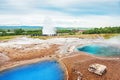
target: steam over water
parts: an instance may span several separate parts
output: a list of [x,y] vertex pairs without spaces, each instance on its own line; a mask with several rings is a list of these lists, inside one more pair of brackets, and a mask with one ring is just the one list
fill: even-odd
[[120,48],[114,46],[106,45],[90,44],[92,45],[88,45],[81,47],[78,48],[79,51],[87,52],[89,54],[100,56],[112,56],[117,57],[115,56],[120,56]]
[[[29,45],[27,44],[32,45],[33,45],[35,46],[28,48],[30,47],[27,47],[27,49],[31,50],[34,49],[40,49],[38,50],[45,48],[49,48],[50,46],[50,45],[54,44],[61,45],[60,47],[59,45],[59,50],[55,52],[58,53],[63,54],[67,53],[71,53],[77,50],[75,49],[77,48],[85,45],[86,46],[90,44],[92,44],[99,45],[104,47],[107,46],[105,47],[109,46],[108,47],[110,46],[114,48],[114,47],[117,48],[117,52],[120,52],[118,51],[120,47],[120,36],[117,36],[109,39],[100,38],[96,39],[88,39],[72,38],[54,38],[45,40],[41,39],[36,39],[24,37],[20,38],[18,38],[4,42],[0,42],[0,47],[5,48],[3,49],[7,48],[22,49],[26,49],[26,47],[23,45]],[[108,49],[110,49],[109,47]],[[37,44],[35,45],[34,44]]]
[[114,37],[113,37],[109,39],[108,40],[107,42],[111,44],[119,44],[120,47],[120,36],[116,36]]
[[96,43],[88,44],[84,45],[84,46],[76,48],[78,49],[78,51],[88,52],[86,53],[98,56],[113,56],[117,57],[115,56],[120,56],[120,36],[116,36],[107,40],[104,40],[97,44]]

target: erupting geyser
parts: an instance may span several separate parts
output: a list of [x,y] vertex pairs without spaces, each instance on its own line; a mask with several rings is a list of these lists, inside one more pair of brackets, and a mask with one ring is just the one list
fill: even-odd
[[50,18],[46,18],[44,21],[43,29],[42,30],[42,34],[46,36],[52,36],[56,35],[56,29],[51,19]]

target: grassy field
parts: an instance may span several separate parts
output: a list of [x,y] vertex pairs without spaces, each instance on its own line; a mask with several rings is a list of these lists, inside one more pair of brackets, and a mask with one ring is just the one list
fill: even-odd
[[22,37],[18,35],[16,36],[0,36],[0,41],[5,41],[15,38],[20,37]]
[[79,35],[70,35],[56,36],[34,36],[30,38],[34,38],[44,39],[57,38],[82,38],[85,39],[83,38],[92,39],[101,38],[108,39],[115,36],[120,36],[120,34],[81,34]]
[[100,34],[100,36],[102,36],[106,39],[112,38],[112,37],[116,36],[120,36],[120,34]]
[[[80,38],[84,39],[84,38],[88,39],[92,39],[101,38],[108,39],[114,36],[120,36],[120,34],[82,34],[78,35],[69,35],[55,36],[32,36],[34,37],[29,36],[30,38],[34,38],[45,39],[58,38]],[[0,36],[0,41],[5,41],[15,38],[19,37],[23,37],[25,35],[19,35],[15,36]]]

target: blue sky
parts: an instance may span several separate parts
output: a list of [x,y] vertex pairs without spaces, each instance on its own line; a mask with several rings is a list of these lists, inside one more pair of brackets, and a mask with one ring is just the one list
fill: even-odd
[[110,26],[120,26],[120,0],[0,0],[0,25],[43,25],[44,19],[49,18],[47,17],[51,18],[56,26],[71,27],[73,26],[78,27],[93,27]]

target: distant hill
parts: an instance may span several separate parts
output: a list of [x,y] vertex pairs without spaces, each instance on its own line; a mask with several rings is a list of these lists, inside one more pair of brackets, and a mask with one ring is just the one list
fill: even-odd
[[[0,29],[8,30],[9,28],[11,30],[16,29],[20,29],[29,30],[33,30],[42,29],[42,26],[0,26]],[[66,27],[68,28],[64,27],[56,27],[57,30],[65,30],[63,29],[72,30],[74,29],[79,30],[88,30],[90,28],[85,28],[79,27],[75,28],[77,27]]]
[[89,28],[77,27],[55,27],[59,30],[65,30],[63,29],[71,30],[75,30],[73,29],[78,30],[87,30],[91,28]]
[[0,29],[5,29],[3,30],[8,29],[6,30],[11,29],[11,30],[14,29],[20,29],[31,30],[38,29],[42,29],[42,26],[0,26]]

